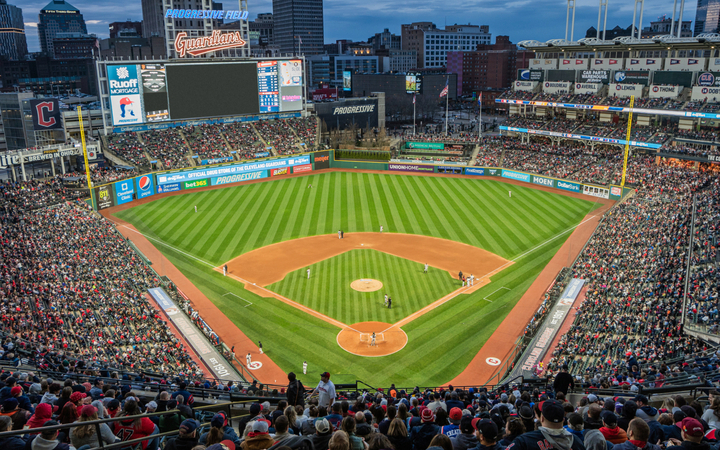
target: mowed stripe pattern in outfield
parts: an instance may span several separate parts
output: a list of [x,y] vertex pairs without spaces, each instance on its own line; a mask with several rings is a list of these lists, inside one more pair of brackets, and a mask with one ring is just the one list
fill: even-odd
[[[427,274],[423,273],[424,268],[422,264],[374,250],[353,250],[325,260],[311,266],[311,276],[308,280],[305,268],[290,273],[281,281],[266,287],[267,288],[323,314],[349,325],[355,323],[368,321],[394,323],[461,287],[461,283],[457,279],[452,279],[447,271],[430,267]],[[373,292],[358,292],[349,287],[353,281],[363,278],[375,279],[383,283],[383,289]],[[384,308],[384,294],[388,294],[393,300],[392,308]]]
[[[302,379],[307,385],[315,382],[319,372],[330,371],[335,383],[351,383],[358,379],[379,386],[439,385],[452,379],[464,369],[564,242],[569,233],[544,245],[547,240],[576,225],[599,204],[486,179],[449,178],[340,172],[331,172],[295,178],[175,196],[135,207],[115,214],[135,225],[142,233],[169,243],[172,247],[153,242],[181,272],[253,341],[261,340],[266,354],[286,372],[301,373],[303,360],[308,362],[308,375]],[[240,283],[213,270],[208,264],[217,266],[244,252],[283,240],[315,234],[335,233],[340,228],[346,231],[378,231],[381,223],[387,230],[421,234],[456,240],[480,247],[511,260],[536,248],[493,277],[492,283],[469,295],[461,295],[404,326],[409,338],[407,347],[391,356],[368,358],[348,354],[334,342],[340,329],[273,298],[263,298],[243,289]],[[482,299],[500,287],[509,288],[493,295],[491,303]],[[258,350],[237,348],[238,355]],[[507,189],[512,189],[512,199],[508,198]],[[249,308],[243,299],[253,303]]]
[[[165,242],[217,265],[245,252],[277,242],[311,235],[333,233],[342,228],[345,232],[362,231],[378,231],[381,224],[385,231],[427,235],[449,239],[476,246],[510,259],[566,229],[570,223],[576,223],[594,207],[586,201],[493,181],[413,176],[391,176],[375,174],[336,172],[169,197],[117,213],[119,217],[132,223]],[[514,197],[508,198],[507,189],[512,188]]]

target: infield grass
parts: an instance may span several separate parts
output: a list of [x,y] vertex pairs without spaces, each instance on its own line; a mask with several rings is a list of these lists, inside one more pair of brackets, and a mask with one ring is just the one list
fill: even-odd
[[[461,281],[452,278],[448,272],[430,266],[427,274],[423,273],[423,265],[409,260],[371,249],[356,249],[311,265],[311,274],[316,274],[308,279],[304,268],[290,273],[282,280],[267,287],[268,289],[304,305],[312,309],[349,325],[359,322],[372,321],[394,323],[404,318],[461,287]],[[383,289],[372,292],[360,292],[349,287],[352,282],[362,278],[374,279],[383,283]],[[393,301],[390,309],[384,306],[384,296],[387,292]]]
[[[459,375],[586,214],[601,204],[492,180],[361,173],[333,172],[174,196],[132,208],[115,214],[148,236],[168,245],[153,242],[165,256],[253,341],[262,340],[265,352],[285,371],[301,373],[303,360],[309,362],[309,373],[330,371],[336,384],[360,379],[374,386],[440,385]],[[339,329],[272,298],[263,298],[243,289],[240,284],[212,270],[232,258],[265,245],[311,235],[335,233],[339,229],[350,232],[378,231],[381,224],[387,232],[412,233],[448,239],[476,246],[516,262],[491,278],[492,282],[470,295],[461,295],[404,326],[409,339],[406,348],[387,357],[367,358],[349,354],[335,344]],[[384,306],[358,302],[342,310],[348,324],[370,319]],[[312,289],[331,306],[330,284]],[[401,276],[391,264],[388,273],[374,277],[382,281]],[[277,285],[292,291],[292,274]],[[233,296],[224,295],[231,291],[254,303],[250,306]],[[495,293],[486,301],[482,299],[502,287],[509,288]],[[315,375],[302,380],[308,384],[317,380]],[[334,283],[335,289],[347,280]]]

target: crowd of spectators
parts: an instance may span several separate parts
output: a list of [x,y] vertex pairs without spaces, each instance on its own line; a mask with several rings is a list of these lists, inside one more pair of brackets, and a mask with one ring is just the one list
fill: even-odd
[[256,153],[262,153],[266,151],[254,130],[251,124],[244,122],[235,122],[226,124],[219,125],[222,132],[232,148],[240,154],[240,159],[254,159]]
[[310,150],[315,148],[317,139],[317,118],[313,116],[312,117],[296,118],[286,119],[287,124],[294,129],[300,138],[301,142],[305,144],[305,149]]
[[138,140],[136,132],[124,132],[117,134],[110,134],[107,138],[108,149],[114,154],[124,159],[133,165],[140,167],[149,166],[149,161],[144,151],[142,146]]
[[501,94],[498,98],[503,99],[507,99],[528,101],[532,100],[536,93],[532,91],[521,91],[507,90]]
[[268,145],[274,148],[275,152],[280,155],[286,155],[305,151],[305,149],[299,145],[301,141],[300,139],[286,119],[279,119],[281,120],[263,121],[255,122],[255,127]]
[[[90,173],[92,182],[95,185],[104,184],[135,176],[140,172],[135,168],[124,169],[113,167],[98,167],[91,169]],[[63,174],[62,176],[66,183],[83,186],[87,186],[86,175],[84,172],[73,171]],[[70,183],[72,179],[74,182]]]
[[110,222],[93,212],[86,204],[73,199],[74,193],[62,187],[62,180],[58,178],[48,182],[8,183],[0,185],[0,234],[4,243],[0,248],[0,311],[4,333],[40,367],[61,370],[70,367],[111,367],[128,370],[148,370],[173,376],[181,373],[189,377],[201,376],[199,368],[145,297],[147,289],[160,285],[157,275],[138,257]]
[[174,169],[187,167],[191,165],[187,153],[188,148],[185,141],[180,133],[176,129],[170,128],[163,130],[150,130],[142,133],[140,137],[144,143],[143,148],[151,159],[159,161],[165,169]]
[[217,125],[212,125],[202,124],[198,126],[187,126],[182,128],[183,133],[192,152],[202,160],[209,159],[232,157],[221,132],[221,127]]

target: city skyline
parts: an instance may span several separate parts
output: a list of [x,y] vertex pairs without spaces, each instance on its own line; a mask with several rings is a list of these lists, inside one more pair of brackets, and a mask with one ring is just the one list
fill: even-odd
[[[350,8],[346,1],[324,0],[325,42],[330,43],[340,39],[362,41],[386,28],[399,36],[401,24],[419,21],[432,21],[439,27],[470,22],[475,25],[489,25],[493,37],[500,35],[508,35],[513,43],[528,39],[544,41],[555,38],[564,38],[565,32],[566,2],[555,0],[510,0],[484,0],[476,3],[438,4],[437,8],[395,0],[358,2]],[[129,0],[120,7],[117,1],[105,0],[68,0],[83,13],[89,33],[96,34],[100,38],[108,38],[108,25],[113,22],[129,20],[138,21],[142,20],[141,0]],[[22,8],[29,52],[40,51],[37,27],[38,13],[50,0],[11,0],[7,2]],[[582,0],[577,3],[574,39],[583,38],[588,27],[597,25],[597,3],[593,0]],[[632,24],[633,2],[626,0],[622,4],[610,2],[607,23],[608,30],[618,25],[624,28]],[[656,4],[647,4],[642,26],[649,26],[650,21],[664,14],[671,15],[673,0],[664,0]],[[251,21],[260,13],[272,12],[272,0],[252,1],[247,2]],[[697,3],[687,1],[682,19],[694,21]],[[237,8],[237,1],[222,1],[225,9]]]

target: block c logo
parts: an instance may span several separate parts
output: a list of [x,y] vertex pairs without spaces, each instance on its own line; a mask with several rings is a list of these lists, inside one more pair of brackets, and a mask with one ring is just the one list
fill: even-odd
[[50,101],[45,101],[39,103],[35,105],[38,122],[39,126],[48,128],[54,126],[57,122],[55,117],[52,116],[55,111],[55,103]]

